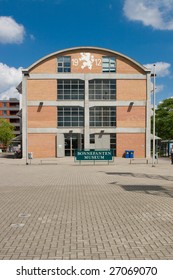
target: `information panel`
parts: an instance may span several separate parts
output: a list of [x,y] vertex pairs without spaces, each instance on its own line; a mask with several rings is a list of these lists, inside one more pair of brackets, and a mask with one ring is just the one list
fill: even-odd
[[93,160],[96,161],[109,161],[113,160],[113,150],[76,150],[75,153],[75,159],[81,161]]

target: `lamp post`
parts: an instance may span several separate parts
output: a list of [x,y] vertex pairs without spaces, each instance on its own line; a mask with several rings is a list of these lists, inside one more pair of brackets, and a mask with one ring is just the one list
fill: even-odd
[[156,84],[155,75],[156,77],[155,70],[155,66],[156,66],[154,63],[153,68],[153,152],[152,163],[152,167],[155,167],[155,94]]

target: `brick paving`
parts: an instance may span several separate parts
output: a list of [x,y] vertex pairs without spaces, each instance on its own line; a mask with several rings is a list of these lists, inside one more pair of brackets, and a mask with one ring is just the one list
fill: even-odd
[[79,165],[70,158],[57,159],[57,165],[53,162],[41,165],[39,160],[33,160],[33,164],[26,166],[24,161],[19,159],[8,159],[0,158],[0,260],[6,260],[48,259],[55,260],[86,259],[90,260],[121,259],[169,259],[173,260],[173,167],[168,160],[160,160],[158,165],[154,167],[141,163],[130,165],[127,159],[115,159],[114,163],[109,165],[105,164],[92,165],[91,163]]

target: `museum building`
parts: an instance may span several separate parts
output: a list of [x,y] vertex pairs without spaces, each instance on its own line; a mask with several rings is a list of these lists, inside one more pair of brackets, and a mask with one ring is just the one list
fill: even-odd
[[34,158],[51,158],[58,157],[73,156],[76,149],[81,150],[106,150],[113,149],[116,157],[123,157],[125,150],[134,150],[135,157],[150,157],[150,112],[151,72],[142,65],[127,56],[112,50],[94,47],[77,47],[58,51],[46,56],[34,63],[27,69],[23,69],[22,92],[22,122],[23,126],[22,131],[23,158],[27,158],[29,152],[32,152]]

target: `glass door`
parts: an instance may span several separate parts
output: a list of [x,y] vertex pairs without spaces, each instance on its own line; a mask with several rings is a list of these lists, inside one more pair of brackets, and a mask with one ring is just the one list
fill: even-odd
[[74,156],[74,154],[75,150],[80,149],[80,150],[83,149],[83,134],[72,133],[68,133],[64,135],[65,145],[65,156]]

